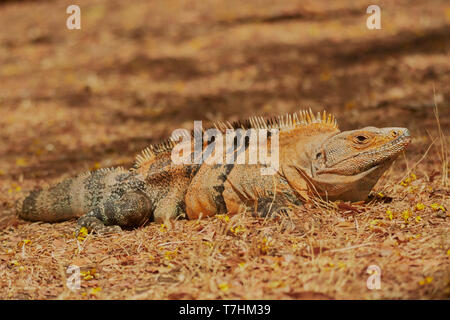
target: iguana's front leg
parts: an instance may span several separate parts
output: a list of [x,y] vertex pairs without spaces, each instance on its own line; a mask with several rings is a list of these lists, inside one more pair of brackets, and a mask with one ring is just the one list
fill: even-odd
[[174,220],[179,218],[184,219],[186,218],[186,209],[185,196],[186,192],[185,188],[174,187],[163,198],[159,200],[157,204],[153,213],[154,221],[160,223],[167,223],[167,221],[172,219]]
[[289,187],[286,181],[282,179],[279,175],[261,175],[261,167],[256,165],[232,165],[210,166],[204,165],[192,181],[186,194],[187,214],[190,219],[198,218],[201,213],[204,217],[223,213],[236,214],[243,211],[250,211],[259,216],[275,216],[279,213],[288,209],[290,204],[300,204],[299,199]]
[[77,224],[77,234],[82,227],[86,228],[90,231],[100,234],[111,232],[118,232],[123,228],[130,228],[140,226],[152,219],[152,204],[149,198],[144,192],[137,190],[126,191],[122,196],[120,190],[114,190],[117,192],[111,192],[105,200],[95,208],[78,219]]

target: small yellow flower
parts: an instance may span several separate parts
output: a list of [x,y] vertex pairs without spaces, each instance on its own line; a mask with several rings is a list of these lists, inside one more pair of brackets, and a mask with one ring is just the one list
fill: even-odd
[[402,212],[402,216],[405,222],[407,223],[408,221],[411,216],[411,212],[407,209]]
[[371,221],[369,227],[371,229],[372,229],[376,226],[382,226],[383,224],[380,220],[376,219],[375,219]]
[[[241,262],[237,265],[241,268],[243,268],[247,265],[246,264],[245,262]],[[450,253],[450,250],[449,251]]]
[[266,237],[264,237],[261,241],[261,242],[258,246],[259,249],[262,254],[267,254],[269,250],[271,244],[269,239]]
[[420,211],[424,209],[425,207],[426,206],[422,203],[417,203],[415,207],[416,210]]
[[419,285],[425,285],[431,283],[433,281],[433,277],[427,277],[425,278],[419,282]]
[[240,233],[242,233],[246,231],[246,228],[240,225],[236,226],[235,228],[231,227],[230,230],[233,234],[238,235]]
[[430,206],[434,211],[443,210],[441,211],[446,212],[446,210],[444,206],[437,203],[434,203]]
[[416,180],[417,177],[416,176],[414,173],[411,173],[410,176],[405,178],[400,184],[400,185],[405,187],[409,185],[412,181]]
[[380,198],[380,199],[385,197],[385,196],[382,192],[378,192],[380,193],[377,193],[377,197]]
[[224,222],[229,222],[230,220],[229,216],[225,214],[220,214],[216,215],[216,218]]
[[174,259],[177,255],[178,253],[177,249],[176,249],[172,251],[165,251],[164,255],[165,257],[165,259],[170,260]]
[[405,178],[402,182],[402,185],[407,186],[411,183],[411,179],[409,177]]
[[447,256],[450,256],[450,249],[448,249],[447,252]]
[[97,276],[95,267],[90,270],[80,272],[80,274],[83,278],[83,280],[88,281],[93,279]]
[[161,223],[159,230],[161,230],[159,231],[163,233],[167,232],[167,227],[164,223],[162,225]]
[[77,240],[81,242],[84,241],[88,234],[88,231],[86,227],[81,227],[79,231],[78,230]]
[[20,266],[20,263],[16,260],[12,260],[11,263],[12,265],[16,266]]
[[103,289],[99,288],[101,287],[94,287],[96,288],[91,288],[90,292],[89,293],[89,294],[94,296]]
[[213,248],[214,244],[210,241],[204,241],[203,243],[207,246],[211,248]]
[[229,285],[225,282],[221,283],[218,286],[221,291],[226,292],[229,290]]
[[389,220],[393,220],[394,214],[390,209],[387,209],[386,212],[386,214],[389,219]]
[[28,239],[25,239],[21,241],[20,244],[24,245],[31,244],[32,241]]
[[421,216],[416,216],[415,219],[416,222],[420,222],[422,220]]
[[27,162],[25,158],[17,158],[16,161],[16,166],[21,167],[22,167],[26,166]]

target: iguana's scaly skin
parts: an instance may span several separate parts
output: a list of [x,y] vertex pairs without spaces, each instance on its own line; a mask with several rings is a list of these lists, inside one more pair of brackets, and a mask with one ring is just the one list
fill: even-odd
[[[273,175],[261,175],[261,164],[174,164],[171,157],[176,141],[170,140],[162,144],[148,148],[137,158],[136,163],[129,171],[122,168],[102,169],[67,179],[49,188],[33,191],[24,201],[19,216],[25,220],[55,222],[78,218],[77,228],[86,227],[99,233],[140,226],[149,221],[163,222],[168,219],[184,218],[193,219],[224,213],[234,214],[247,208],[263,216],[274,214],[291,203],[299,204],[309,200],[313,195],[333,200],[338,199],[354,201],[365,199],[379,178],[401,152],[405,150],[410,141],[409,131],[404,128],[382,128],[368,127],[358,130],[340,132],[334,117],[326,113],[314,115],[311,111],[301,111],[294,114],[267,120],[253,118],[233,125],[221,123],[215,126],[223,132],[229,128],[257,129],[272,128],[279,129],[279,170]],[[243,150],[249,158],[248,142]],[[203,145],[203,151],[209,145],[206,140]]]

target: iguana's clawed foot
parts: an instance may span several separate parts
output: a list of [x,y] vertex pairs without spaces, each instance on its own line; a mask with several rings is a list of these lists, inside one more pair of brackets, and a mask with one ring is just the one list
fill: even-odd
[[75,234],[78,236],[82,227],[86,228],[88,232],[94,232],[95,234],[102,235],[112,233],[118,233],[122,231],[121,227],[117,225],[106,226],[101,220],[88,214],[78,219],[77,224],[77,228]]
[[269,217],[274,218],[280,215],[286,215],[289,210],[288,204],[283,201],[268,197],[262,197],[258,199],[255,210],[254,215],[261,217]]
[[114,226],[107,226],[97,227],[97,228],[93,230],[93,232],[99,235],[112,234],[119,233],[122,231],[121,227],[117,225],[112,225]]
[[111,234],[120,233],[122,230],[120,226],[114,225],[115,226],[96,225],[91,227],[87,227],[78,225],[75,232],[75,236],[78,237],[80,234],[81,229],[84,227],[86,228],[88,232],[92,232],[95,234],[100,235]]

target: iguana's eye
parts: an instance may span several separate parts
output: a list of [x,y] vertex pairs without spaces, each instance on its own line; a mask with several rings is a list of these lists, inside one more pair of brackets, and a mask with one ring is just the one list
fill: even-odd
[[362,135],[359,135],[355,137],[357,141],[358,142],[362,143],[366,141],[367,139],[368,138]]
[[320,152],[316,154],[316,159],[320,159],[322,157],[322,153]]

